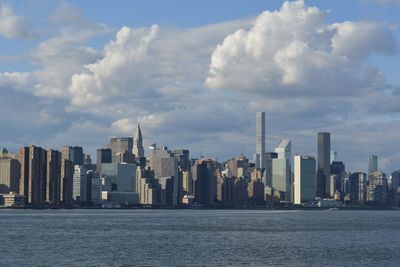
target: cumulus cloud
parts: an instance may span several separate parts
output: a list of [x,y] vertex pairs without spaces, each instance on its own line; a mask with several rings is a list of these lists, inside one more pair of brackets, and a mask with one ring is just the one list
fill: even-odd
[[30,38],[34,35],[27,29],[22,17],[17,15],[9,5],[0,4],[0,36],[10,39],[19,38]]
[[[99,23],[89,23],[77,8],[61,2],[51,18],[56,28],[31,51],[29,58],[34,67],[33,72],[0,72],[0,109],[4,112],[18,106],[12,118],[4,113],[0,119],[16,135],[17,142],[11,142],[4,132],[0,137],[4,144],[21,144],[33,142],[43,146],[56,147],[67,144],[84,146],[86,151],[92,153],[107,142],[110,136],[132,136],[139,114],[146,146],[154,142],[171,147],[190,148],[192,156],[209,155],[223,160],[242,152],[251,157],[254,149],[255,111],[267,111],[267,148],[271,151],[281,138],[292,138],[295,153],[316,155],[316,131],[331,131],[333,147],[349,165],[362,170],[363,162],[370,152],[380,155],[387,149],[387,166],[394,166],[395,160],[400,158],[398,153],[384,144],[389,141],[376,137],[389,127],[388,118],[398,114],[399,89],[386,84],[384,72],[369,63],[368,58],[375,54],[391,55],[397,51],[396,42],[390,30],[384,24],[366,21],[327,23],[329,13],[314,7],[307,7],[302,1],[284,3],[280,10],[263,12],[257,18],[226,22],[191,28],[164,27],[156,25],[140,28],[125,26],[115,31]],[[101,35],[105,43],[92,47],[93,39]],[[17,125],[29,125],[29,132],[25,131]],[[353,151],[355,143],[362,148]],[[394,133],[388,137],[395,139]],[[65,16],[68,11],[72,16]]]
[[360,93],[359,89],[371,86],[370,81],[379,77],[371,77],[371,72],[363,67],[365,62],[372,54],[380,53],[385,54],[394,54],[397,50],[395,39],[391,31],[381,24],[372,22],[348,22],[329,24],[325,22],[327,13],[315,7],[307,7],[303,0],[294,2],[285,2],[279,11],[266,11],[257,17],[252,28],[248,31],[240,29],[227,36],[222,43],[217,46],[212,55],[207,78],[204,83],[211,88],[247,92],[254,92],[272,96],[295,96],[307,94],[311,96],[354,94]]

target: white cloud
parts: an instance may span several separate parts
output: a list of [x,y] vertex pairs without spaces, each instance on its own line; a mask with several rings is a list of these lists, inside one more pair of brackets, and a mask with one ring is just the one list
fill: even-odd
[[373,53],[392,54],[397,51],[395,39],[391,31],[381,24],[370,22],[348,22],[332,24],[326,24],[325,18],[328,14],[314,7],[307,7],[302,0],[294,2],[285,2],[279,11],[264,11],[255,21],[253,27],[249,30],[239,30],[227,36],[222,43],[218,45],[212,55],[207,78],[205,84],[211,88],[245,92],[254,92],[276,97],[307,95],[313,96],[328,95],[359,94],[360,90],[371,86],[369,81],[374,79],[364,66],[365,62]]
[[0,36],[10,39],[19,38],[29,38],[33,37],[33,34],[29,32],[25,25],[22,17],[17,15],[9,5],[0,4]]

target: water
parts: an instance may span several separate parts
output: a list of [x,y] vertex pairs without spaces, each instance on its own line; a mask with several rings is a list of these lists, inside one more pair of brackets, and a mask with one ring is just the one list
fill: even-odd
[[247,210],[0,210],[0,266],[200,266],[377,266],[400,266],[400,211],[277,211]]

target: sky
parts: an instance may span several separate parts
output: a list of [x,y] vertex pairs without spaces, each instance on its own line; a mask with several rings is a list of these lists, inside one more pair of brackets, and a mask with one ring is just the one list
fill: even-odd
[[330,132],[332,149],[338,151],[338,160],[344,161],[348,171],[367,171],[368,154],[379,155],[379,170],[389,173],[400,168],[400,154],[398,138],[400,131],[400,58],[399,51],[400,29],[400,0],[356,0],[352,1],[322,0],[297,1],[257,0],[186,1],[182,0],[160,1],[100,1],[4,0],[0,4],[0,145],[13,152],[30,143],[52,149],[67,145],[80,145],[95,159],[95,149],[106,146],[111,136],[133,136],[139,115],[146,148],[153,143],[174,149],[183,148],[190,149],[191,157],[208,156],[222,161],[243,153],[251,159],[255,149],[255,111],[266,111],[266,151],[272,151],[281,139],[292,139],[292,154],[317,156],[317,132]]

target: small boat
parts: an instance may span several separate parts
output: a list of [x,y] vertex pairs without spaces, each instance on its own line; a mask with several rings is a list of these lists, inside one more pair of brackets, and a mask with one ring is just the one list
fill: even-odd
[[340,210],[338,208],[334,207],[332,208],[327,209],[330,211],[335,211]]

